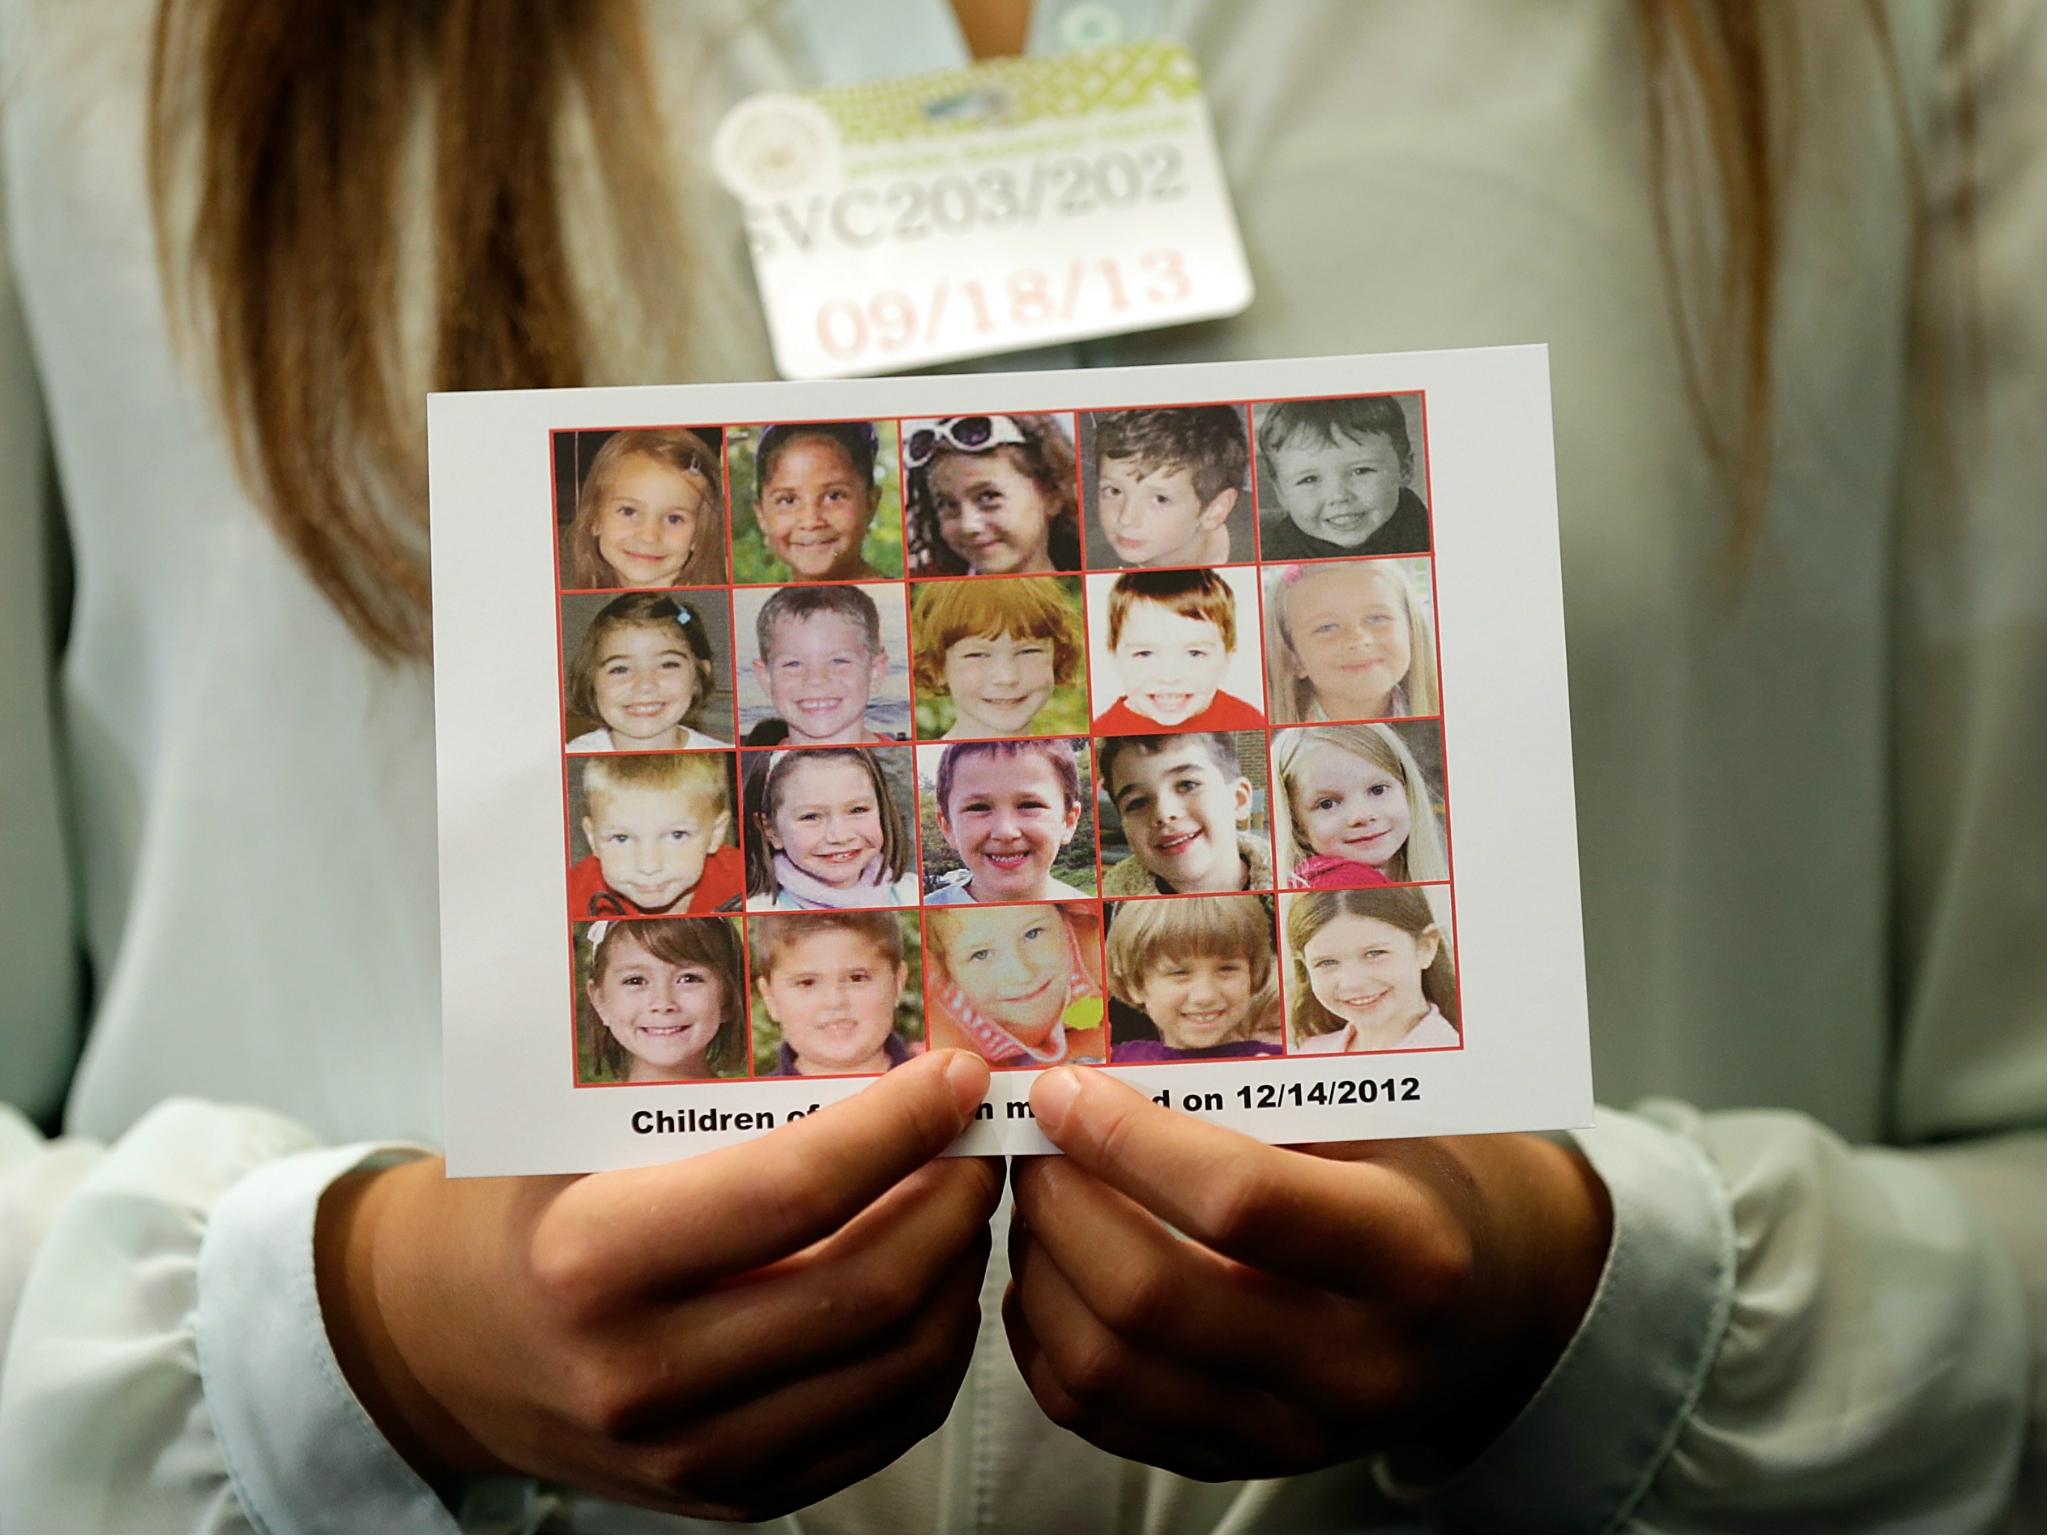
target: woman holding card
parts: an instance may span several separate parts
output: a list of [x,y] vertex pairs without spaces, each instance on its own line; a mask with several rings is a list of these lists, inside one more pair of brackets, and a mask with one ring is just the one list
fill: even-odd
[[[434,827],[421,397],[429,390],[768,376],[737,212],[692,167],[736,96],[891,70],[958,68],[960,31],[936,0],[877,2],[851,30],[833,8],[385,0],[139,0],[0,9],[6,265],[0,272],[5,757],[2,1093],[26,1113],[0,1116],[0,1521],[12,1527],[624,1525],[605,1499],[750,1520],[830,1497],[821,1527],[1102,1526],[1125,1512],[1163,1526],[2026,1527],[2041,1278],[2041,10],[2035,2],[1779,8],[1753,1],[1164,8],[1205,66],[1260,296],[1240,318],[1071,346],[1077,365],[1551,340],[1595,1061],[1613,1113],[1566,1143],[1521,1136],[1275,1150],[1155,1108],[1102,1073],[1051,1072],[1035,1088],[1036,1123],[1069,1156],[1018,1164],[1015,1220],[992,1246],[997,1170],[940,1160],[985,1087],[973,1056],[935,1052],[748,1148],[592,1178],[450,1181],[417,1148],[439,1138]],[[1129,9],[958,3],[968,33],[1048,55]],[[1486,442],[1429,443],[1437,561],[1484,528],[1454,469]],[[1022,1381],[977,1347],[985,1267],[995,1263]],[[448,550],[440,579],[487,583],[521,548],[514,497],[504,547]]]

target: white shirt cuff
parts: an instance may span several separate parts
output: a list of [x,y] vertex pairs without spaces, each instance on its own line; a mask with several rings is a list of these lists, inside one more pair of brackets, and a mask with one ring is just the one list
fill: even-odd
[[460,1529],[447,1507],[384,1438],[343,1378],[321,1316],[314,1274],[313,1241],[317,1204],[331,1183],[355,1169],[402,1160],[408,1154],[391,1148],[358,1146],[304,1152],[267,1163],[237,1180],[212,1213],[199,1253],[195,1340],[206,1400],[231,1481],[244,1509],[260,1529],[294,1531],[345,1529],[455,1532]]

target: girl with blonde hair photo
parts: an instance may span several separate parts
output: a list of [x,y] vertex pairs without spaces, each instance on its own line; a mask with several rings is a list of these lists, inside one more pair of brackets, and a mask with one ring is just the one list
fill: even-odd
[[1348,726],[1321,726],[1274,732],[1274,759],[1279,788],[1272,800],[1281,887],[1320,888],[1448,880],[1450,869],[1440,825],[1424,773],[1396,729],[1378,723]]
[[1264,599],[1269,697],[1275,723],[1354,720],[1436,715],[1439,711],[1435,642],[1419,596],[1430,562],[1388,560],[1332,561],[1267,568]]

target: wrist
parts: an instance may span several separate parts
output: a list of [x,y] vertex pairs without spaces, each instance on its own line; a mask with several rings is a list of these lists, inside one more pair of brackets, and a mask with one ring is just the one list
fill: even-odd
[[1485,1437],[1469,1448],[1475,1453],[1508,1426],[1540,1389],[1575,1336],[1596,1291],[1612,1237],[1612,1212],[1606,1189],[1585,1158],[1569,1144],[1534,1135],[1518,1134],[1491,1138],[1496,1148],[1513,1162],[1514,1172],[1495,1187],[1506,1201],[1500,1229],[1513,1234],[1510,1261],[1499,1277],[1520,1296],[1503,1296],[1502,1315],[1515,1319],[1496,1381],[1498,1395]]
[[1537,1325],[1550,1347],[1549,1358],[1553,1365],[1581,1327],[1604,1273],[1613,1238],[1613,1203],[1603,1180],[1574,1144],[1529,1136],[1534,1156],[1550,1166],[1546,1184],[1552,1194],[1549,1227],[1554,1239],[1545,1247],[1550,1261],[1549,1282],[1544,1289],[1544,1308]]
[[390,1445],[453,1507],[453,1488],[465,1477],[504,1472],[437,1401],[408,1362],[395,1327],[403,1293],[416,1290],[404,1268],[421,1257],[416,1234],[406,1232],[405,1211],[445,1177],[440,1159],[424,1159],[391,1168],[353,1174],[333,1184],[320,1201],[315,1228],[315,1281],[327,1335],[347,1384]]
[[1498,1247],[1479,1272],[1484,1277],[1471,1301],[1476,1327],[1463,1368],[1453,1372],[1432,1435],[1392,1450],[1387,1470],[1400,1481],[1427,1485],[1441,1481],[1471,1460],[1509,1426],[1536,1395],[1577,1333],[1603,1273],[1612,1233],[1612,1209],[1605,1186],[1577,1148],[1532,1135],[1513,1134],[1472,1138],[1463,1144],[1476,1154],[1467,1165],[1491,1213],[1484,1221]]

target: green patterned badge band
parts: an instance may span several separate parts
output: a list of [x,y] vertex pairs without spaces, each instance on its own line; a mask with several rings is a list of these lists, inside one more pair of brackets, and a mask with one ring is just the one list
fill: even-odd
[[992,61],[972,69],[952,70],[805,93],[833,120],[847,148],[941,138],[951,133],[1083,117],[1089,113],[1178,104],[1200,95],[1199,73],[1190,54],[1179,44],[1154,41],[1049,57]]

